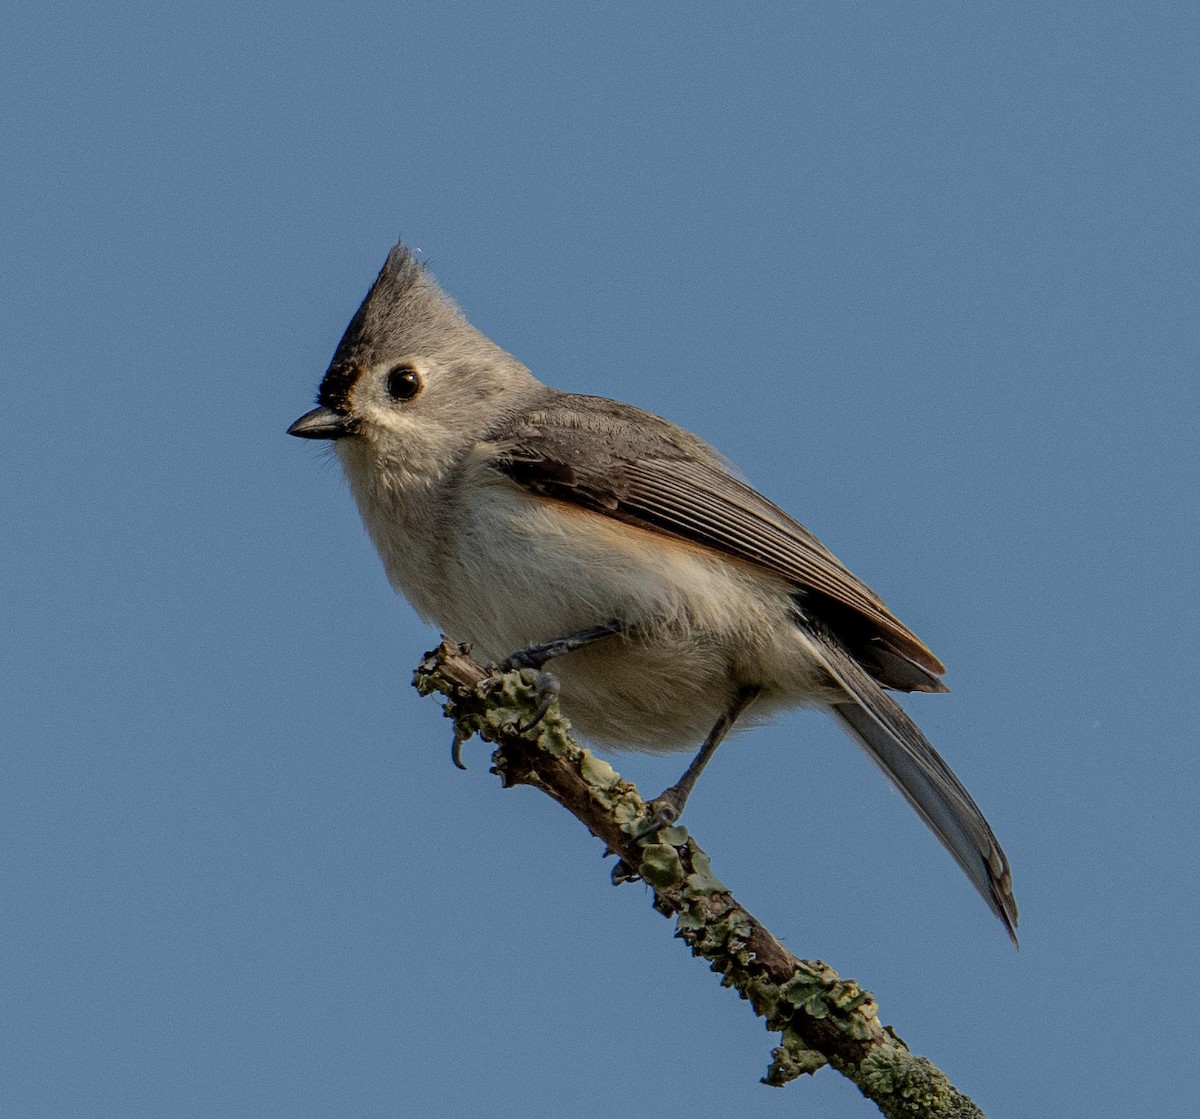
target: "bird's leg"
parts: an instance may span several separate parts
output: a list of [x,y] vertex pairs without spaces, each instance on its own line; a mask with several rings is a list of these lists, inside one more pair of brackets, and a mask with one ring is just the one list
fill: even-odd
[[526,668],[539,670],[551,659],[578,649],[606,637],[628,632],[628,627],[614,620],[603,624],[588,628],[548,642],[531,645],[510,655],[500,666],[502,671]]
[[551,659],[579,649],[604,638],[621,634],[627,635],[632,632],[630,627],[616,620],[579,631],[554,640],[529,646],[510,655],[500,666],[501,672],[530,668],[537,672],[539,704],[531,720],[518,726],[518,730],[524,733],[540,722],[559,695],[559,682],[552,674],[542,671],[543,666]]
[[701,773],[739,717],[760,693],[761,689],[757,686],[746,686],[739,689],[727,710],[719,717],[702,746],[680,779],[648,804],[651,818],[649,823],[638,834],[636,838],[641,839],[656,832],[661,828],[672,825],[677,821],[694,786]]

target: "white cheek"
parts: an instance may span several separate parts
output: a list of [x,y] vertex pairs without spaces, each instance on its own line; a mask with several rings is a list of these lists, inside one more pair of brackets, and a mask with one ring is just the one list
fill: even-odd
[[438,499],[438,484],[443,475],[429,450],[415,438],[406,442],[404,451],[382,455],[376,445],[363,439],[345,440],[336,445],[352,493],[365,526],[379,554],[391,584],[408,599],[424,620],[440,624],[438,607],[443,598],[439,544],[444,526]]

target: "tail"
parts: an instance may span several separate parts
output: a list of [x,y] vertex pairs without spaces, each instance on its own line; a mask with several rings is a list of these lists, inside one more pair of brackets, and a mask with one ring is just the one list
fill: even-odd
[[988,823],[965,788],[905,712],[825,629],[809,618],[800,617],[796,623],[810,641],[813,652],[833,678],[848,694],[848,702],[833,704],[832,711],[902,793],[963,869],[987,904],[1002,921],[1015,945],[1018,916],[1008,860]]

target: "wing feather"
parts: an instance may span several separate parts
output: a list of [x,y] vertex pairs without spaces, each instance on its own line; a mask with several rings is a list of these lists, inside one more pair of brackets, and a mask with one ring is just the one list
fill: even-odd
[[503,437],[497,440],[496,468],[520,485],[540,495],[568,501],[631,524],[658,530],[767,570],[794,584],[800,601],[829,622],[888,686],[906,690],[945,691],[938,677],[946,670],[936,656],[805,527],[733,474],[713,448],[673,424],[632,407],[602,398],[555,393],[515,421],[508,421]]

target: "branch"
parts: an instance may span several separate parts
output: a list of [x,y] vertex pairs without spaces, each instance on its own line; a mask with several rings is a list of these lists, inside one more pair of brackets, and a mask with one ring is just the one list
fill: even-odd
[[497,674],[470,658],[469,648],[444,640],[417,668],[413,684],[423,695],[438,692],[446,696],[445,713],[455,723],[455,749],[474,733],[497,746],[492,762],[505,787],[526,784],[541,789],[571,812],[620,859],[613,872],[614,883],[642,878],[653,891],[655,910],[676,918],[676,935],[745,999],[771,1030],[782,1032],[763,1083],[780,1086],[827,1063],[847,1077],[891,1119],[985,1119],[982,1112],[927,1059],[913,1054],[891,1028],[880,1023],[874,998],[853,980],[843,980],[825,963],[795,958],[735,900],[727,888],[713,875],[708,858],[682,827],[666,828],[641,840],[635,838],[650,816],[635,787],[569,737],[569,725],[555,703],[538,726],[522,731],[538,706],[536,674],[526,671]]

